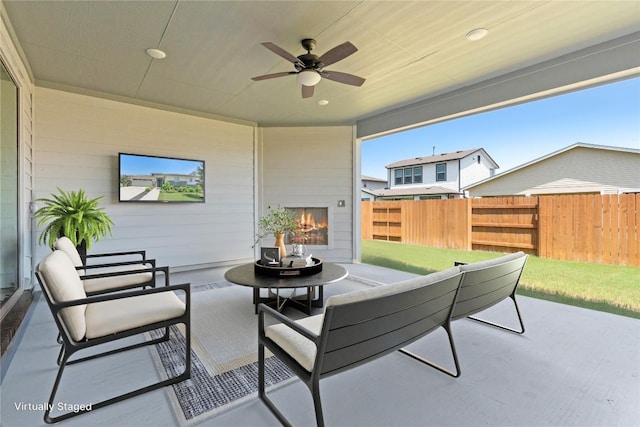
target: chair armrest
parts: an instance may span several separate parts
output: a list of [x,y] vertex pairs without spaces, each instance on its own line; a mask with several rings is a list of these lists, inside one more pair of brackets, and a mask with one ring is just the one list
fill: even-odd
[[171,285],[158,288],[150,288],[139,290],[130,291],[97,295],[75,300],[60,302],[53,302],[52,305],[58,310],[68,307],[114,300],[163,292],[183,291],[187,296],[187,301],[190,293],[190,283],[182,283],[184,284]]
[[141,255],[142,259],[142,260],[146,260],[146,250],[136,250],[132,251],[125,251],[117,252],[101,253],[87,254],[86,257],[87,259],[92,258],[107,257],[116,256],[139,255]]
[[264,316],[266,314],[275,319],[280,321],[284,324],[313,342],[318,345],[320,337],[308,329],[302,326],[286,316],[266,305],[262,303],[258,305],[259,325],[259,332],[264,334]]
[[160,272],[164,273],[165,279],[165,286],[169,286],[169,266],[153,267],[143,268],[137,269],[118,271],[99,273],[81,275],[79,276],[81,280],[90,279],[109,277],[113,277],[124,276],[135,274],[151,272],[155,276],[156,272],[160,271]]
[[124,261],[109,263],[97,264],[77,266],[75,270],[80,270],[84,269],[86,270],[90,269],[105,268],[132,265],[148,264],[155,268],[156,260],[154,259],[149,259],[145,260]]

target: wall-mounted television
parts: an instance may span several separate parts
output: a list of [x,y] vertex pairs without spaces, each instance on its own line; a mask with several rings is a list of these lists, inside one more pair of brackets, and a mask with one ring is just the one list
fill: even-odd
[[201,160],[196,160],[127,153],[119,153],[119,202],[128,202],[173,203],[196,202],[205,202],[205,162]]

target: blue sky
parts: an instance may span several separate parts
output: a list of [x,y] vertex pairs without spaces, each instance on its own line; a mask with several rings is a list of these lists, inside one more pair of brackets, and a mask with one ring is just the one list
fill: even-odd
[[121,157],[121,173],[128,175],[145,175],[153,173],[189,174],[197,170],[198,166],[202,166],[202,162],[189,160],[175,159],[137,155],[131,156],[125,155]]
[[578,142],[610,146],[640,148],[640,78],[634,78],[567,94],[419,128],[363,142],[361,150],[361,174],[386,179],[386,165],[399,160],[432,155],[434,145],[436,154],[474,148],[483,148],[501,167],[495,172],[500,173]]

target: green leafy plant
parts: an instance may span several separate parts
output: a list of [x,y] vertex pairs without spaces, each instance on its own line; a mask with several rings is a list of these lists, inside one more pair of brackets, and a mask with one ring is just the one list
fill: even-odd
[[84,241],[88,250],[93,242],[96,242],[111,233],[113,222],[98,204],[102,196],[94,199],[88,199],[83,189],[66,192],[58,187],[59,194],[52,194],[50,198],[36,199],[41,202],[45,205],[35,212],[34,218],[38,219],[38,227],[46,224],[39,237],[39,242],[52,247],[57,238],[64,236],[68,237],[77,247]]
[[274,209],[270,209],[268,213],[259,219],[258,224],[261,231],[256,236],[256,240],[254,246],[260,240],[266,236],[271,235],[275,235],[289,232],[294,233],[298,230],[298,226],[294,212],[282,207],[279,207]]

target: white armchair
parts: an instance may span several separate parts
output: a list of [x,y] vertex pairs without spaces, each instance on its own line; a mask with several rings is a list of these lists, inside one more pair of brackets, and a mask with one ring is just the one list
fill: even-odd
[[[78,251],[70,239],[66,237],[60,237],[54,244],[53,249],[63,251],[71,260],[82,280],[87,295],[93,295],[126,289],[141,287],[154,287],[156,282],[156,271],[162,271],[165,275],[165,283],[168,278],[168,267],[157,267],[154,259],[147,260],[145,250],[135,251],[115,252],[87,255],[87,258],[117,257],[118,262],[105,263],[88,265],[84,264]],[[123,261],[122,258],[131,255],[140,255],[143,259]]]
[[[190,284],[185,284],[113,293],[87,297],[83,284],[70,258],[63,251],[55,250],[41,261],[37,268],[36,275],[61,336],[63,344],[59,358],[59,367],[44,417],[45,422],[52,423],[85,413],[85,411],[63,413],[56,416],[51,416],[57,391],[66,366],[168,340],[171,325],[182,323],[185,327],[185,371],[179,375],[100,402],[92,402],[91,409],[95,410],[113,403],[190,378],[191,359],[190,338]],[[147,332],[155,329],[164,329],[164,334],[160,338],[131,345],[126,345],[81,358],[70,360],[75,353],[92,347]],[[179,292],[184,293],[184,302],[174,293]]]

